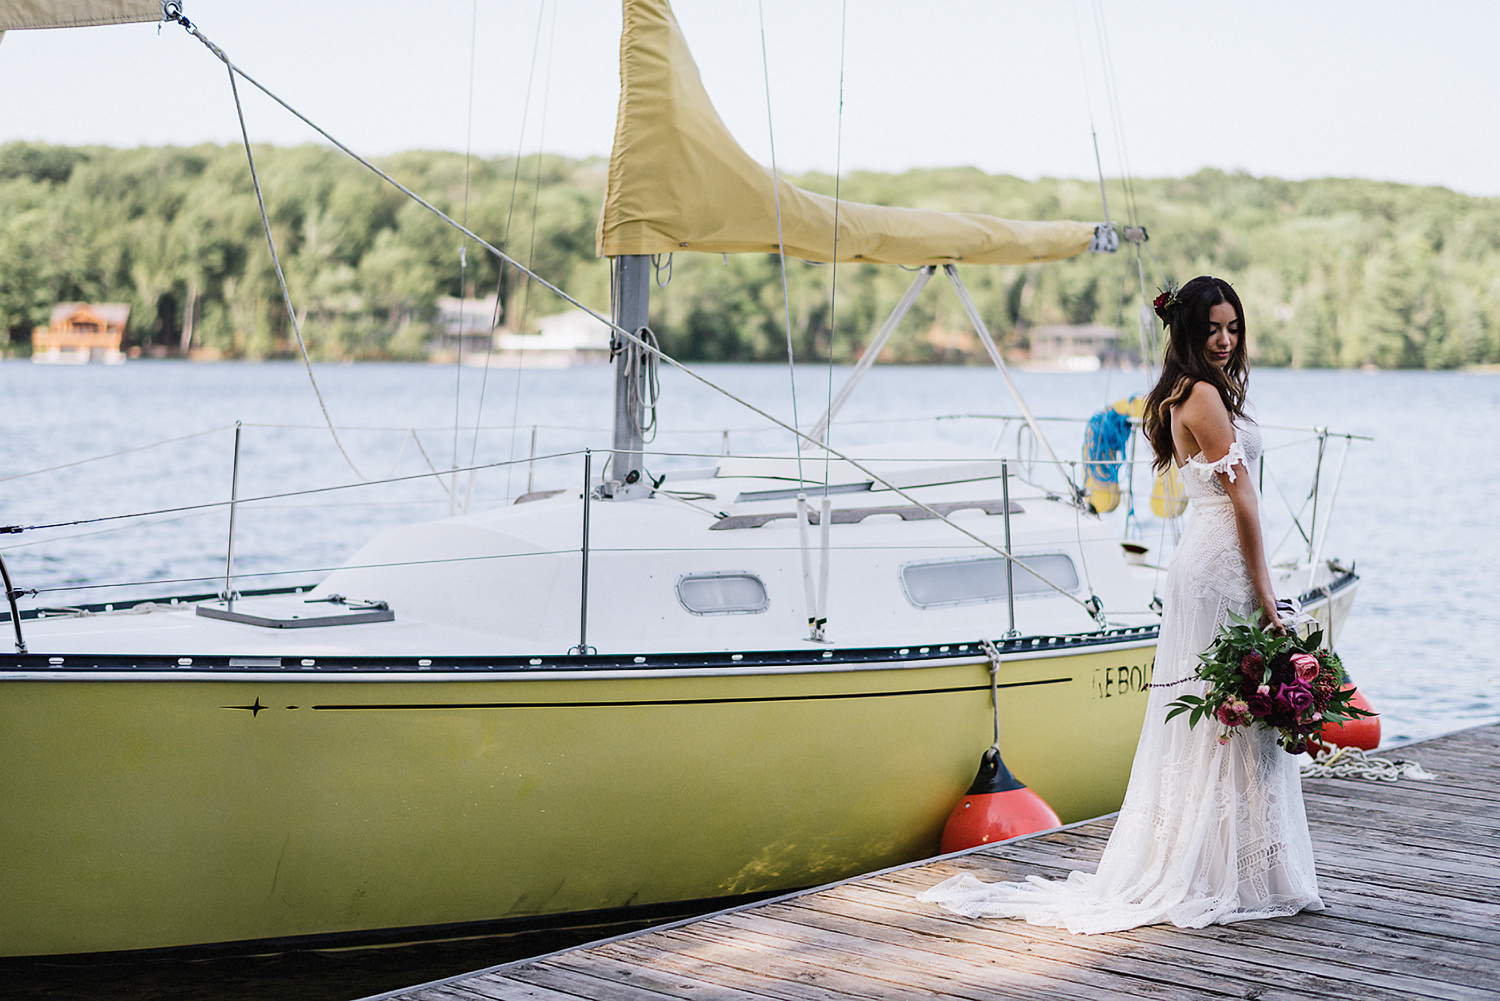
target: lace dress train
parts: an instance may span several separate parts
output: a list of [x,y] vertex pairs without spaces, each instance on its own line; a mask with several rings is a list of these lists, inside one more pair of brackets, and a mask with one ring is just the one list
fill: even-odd
[[1256,606],[1229,499],[1215,474],[1243,475],[1261,452],[1259,429],[1244,421],[1229,454],[1214,464],[1190,458],[1183,481],[1195,512],[1169,569],[1154,677],[1166,687],[1152,687],[1125,798],[1096,873],[1074,872],[1061,881],[1032,876],[1023,882],[986,884],[966,873],[931,888],[918,896],[965,916],[1018,918],[1079,933],[1101,933],[1166,922],[1187,928],[1322,909],[1303,804],[1297,758],[1278,747],[1273,731],[1260,727],[1237,730],[1225,744],[1218,741],[1223,728],[1210,720],[1190,730],[1186,713],[1164,723],[1168,704],[1182,694],[1202,694],[1207,686],[1194,677],[1199,653],[1208,647],[1231,612],[1247,617]]

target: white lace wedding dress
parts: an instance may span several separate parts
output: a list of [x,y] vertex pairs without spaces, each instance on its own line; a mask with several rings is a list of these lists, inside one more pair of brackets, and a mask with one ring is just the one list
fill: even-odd
[[918,896],[966,916],[1019,918],[1080,933],[1102,933],[1158,923],[1195,927],[1321,909],[1296,757],[1283,751],[1266,727],[1239,728],[1225,744],[1218,743],[1224,728],[1211,719],[1190,730],[1186,713],[1164,723],[1168,704],[1182,694],[1202,694],[1207,685],[1194,677],[1199,653],[1208,647],[1231,611],[1247,617],[1257,605],[1237,533],[1231,501],[1215,473],[1245,476],[1261,453],[1260,431],[1251,421],[1237,423],[1238,439],[1223,459],[1207,464],[1201,454],[1189,460],[1183,479],[1194,511],[1168,572],[1157,658],[1145,718],[1124,802],[1095,874],[1072,872],[1064,882],[1031,876],[1025,882],[985,884],[967,873],[939,884]]

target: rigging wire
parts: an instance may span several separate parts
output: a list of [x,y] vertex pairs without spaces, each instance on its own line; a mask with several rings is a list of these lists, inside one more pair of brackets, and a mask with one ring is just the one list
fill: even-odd
[[1089,128],[1098,176],[1105,224],[1111,226],[1105,180],[1100,156],[1096,125],[1094,120],[1092,94],[1089,82],[1088,65],[1083,50],[1082,29],[1079,23],[1076,0],[1070,5],[1075,27],[1075,41],[1077,45],[1080,65],[1080,77],[1083,83],[1086,114],[1089,122]]
[[[540,0],[526,91],[521,128],[517,143],[516,158],[502,247],[507,247],[514,217],[527,123],[529,119],[531,98],[539,57],[542,28],[545,18],[547,0]],[[525,357],[525,343],[523,338],[516,347],[516,372],[513,396],[513,413],[508,454],[514,457],[516,428],[519,422],[519,405]],[[534,262],[534,240],[542,164],[541,146],[539,142],[536,168],[537,172],[536,193],[533,198],[532,245],[528,252],[528,264]],[[555,38],[556,5],[554,1],[553,16],[554,35],[549,39],[548,70],[544,82],[543,105],[543,136],[545,133],[545,117],[550,79],[552,48]],[[522,296],[520,323],[513,324],[517,332],[523,332],[530,305],[531,283],[526,282]],[[512,486],[512,469],[507,467],[505,497],[510,500]],[[497,291],[497,315],[503,307],[499,297],[503,292]],[[500,287],[503,291],[504,266],[502,262],[499,266],[501,277]],[[478,430],[476,418],[475,444],[477,449]],[[487,356],[486,379],[489,365]],[[507,311],[507,321],[512,320]]]
[[1115,133],[1122,180],[1127,202],[1127,218],[1131,225],[1140,225],[1133,180],[1133,174],[1129,166],[1123,122],[1113,68],[1112,50],[1110,46],[1104,11],[1101,0],[1094,0],[1092,5],[1101,54],[1102,67],[1105,78],[1106,99]]
[[[286,283],[264,201],[235,77],[237,69],[224,57],[231,87],[258,206],[275,272],[299,347],[307,373],[331,435],[346,463],[360,480],[366,479],[353,462],[338,435],[315,377],[299,321]],[[212,51],[218,52],[217,48],[210,45]]]
[[[549,46],[546,67],[543,73],[542,101],[531,218],[527,255],[527,269],[535,268],[536,240],[543,169],[547,116],[550,91],[550,74],[555,43],[557,4],[554,0],[552,7],[552,18],[549,30]],[[514,458],[516,446],[516,430],[519,425],[519,406],[524,356],[524,340],[517,355],[516,380],[514,389],[512,431],[508,455]],[[533,285],[528,281],[523,288],[521,309],[517,331],[524,331],[532,310]],[[506,496],[509,500],[512,467],[508,467]],[[477,449],[477,431],[474,441]],[[542,0],[544,11],[546,0]],[[540,17],[538,36],[540,38]]]
[[[790,309],[779,180],[779,172],[777,167],[767,46],[763,2],[758,2],[759,23],[762,54],[763,77],[766,100],[767,124],[776,212],[777,242],[777,251],[783,296],[788,367],[791,395],[793,428],[799,427]],[[799,482],[804,480],[800,444],[797,449],[798,472]]]
[[814,439],[800,430],[714,382],[646,341],[635,332],[626,330],[528,268],[463,225],[340,141],[287,103],[236,65],[190,21],[178,15],[175,19],[227,66],[232,76],[239,75],[353,159],[454,228],[458,229],[494,255],[573,306],[593,317],[652,356],[672,366],[691,378],[793,435],[796,440],[830,451],[833,455],[929,513],[946,525],[1036,576],[1050,587],[1093,614],[1086,603],[1067,592],[998,547],[974,534],[840,451]]
[[[828,426],[824,428],[822,437],[826,443],[832,435],[834,353],[837,314],[838,248],[841,190],[842,119],[844,107],[844,94],[846,67],[847,25],[847,0],[841,3],[839,78],[836,123],[836,151],[835,158],[833,252],[830,272],[828,338],[827,393],[825,412],[830,415]],[[831,454],[825,451],[823,484],[826,497],[831,467]]]
[[[453,434],[452,466],[456,467],[458,463],[461,391],[462,360],[467,310],[468,287],[466,278],[468,241],[466,236],[460,246],[459,293],[459,315],[457,348],[455,354],[455,404]],[[470,197],[472,151],[472,130],[476,57],[478,0],[472,0],[465,147],[465,159],[462,220],[467,229]],[[457,499],[456,481],[450,493],[450,499]]]

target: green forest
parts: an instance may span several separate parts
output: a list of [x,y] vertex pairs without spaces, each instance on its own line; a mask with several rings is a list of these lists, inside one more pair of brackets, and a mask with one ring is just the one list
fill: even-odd
[[[1287,181],[1206,170],[1189,177],[1108,184],[1111,213],[1149,228],[1145,289],[1209,272],[1234,282],[1246,306],[1251,348],[1259,363],[1303,367],[1449,368],[1500,363],[1500,199],[1465,196],[1446,190],[1351,179]],[[74,148],[15,142],[0,146],[0,346],[9,356],[28,353],[31,333],[63,301],[122,302],[132,307],[125,344],[147,356],[180,353],[189,316],[195,357],[266,358],[297,352],[268,249],[243,148]],[[499,296],[502,324],[524,332],[534,318],[563,311],[565,303],[517,274],[345,155],[323,147],[255,148],[256,163],[287,283],[314,359],[421,359],[432,349],[439,296]],[[408,152],[377,160],[383,170],[594,309],[608,309],[609,265],[594,256],[594,231],[605,182],[605,162],[545,156],[485,159],[444,152]],[[671,262],[671,285],[653,299],[653,327],[666,351],[684,360],[755,361],[785,359],[788,319],[776,257],[681,255]],[[1136,253],[1124,251],[1044,265],[966,267],[961,273],[994,335],[1008,351],[1025,351],[1028,330],[1042,325],[1096,323],[1121,329],[1133,341],[1142,303]],[[1102,219],[1097,182],[1051,179],[1032,181],[957,168],[890,174],[854,172],[842,179],[837,194],[848,200],[1033,219]],[[831,267],[787,262],[790,335],[798,360],[856,358],[913,277],[900,268],[848,264]],[[951,292],[934,282],[886,349],[897,361],[966,362],[984,358]],[[790,179],[809,190],[834,194],[832,176],[813,174]]]

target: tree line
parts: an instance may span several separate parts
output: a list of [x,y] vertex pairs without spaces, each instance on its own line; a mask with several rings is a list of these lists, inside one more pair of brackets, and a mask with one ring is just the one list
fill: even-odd
[[[1258,363],[1307,367],[1450,368],[1500,362],[1500,199],[1465,196],[1441,189],[1342,178],[1293,182],[1206,169],[1187,178],[1109,182],[1110,209],[1149,228],[1148,254],[1093,255],[1048,265],[963,267],[962,275],[990,329],[1008,350],[1026,350],[1030,329],[1060,323],[1119,327],[1133,344],[1138,314],[1163,281],[1210,273],[1228,278],[1241,294]],[[0,332],[7,354],[26,353],[31,332],[62,301],[124,302],[132,306],[126,344],[152,354],[178,354],[185,343],[212,356],[265,359],[298,351],[267,246],[244,152],[240,147],[74,148],[15,142],[0,146]],[[500,322],[527,331],[535,318],[568,308],[365,169],[332,149],[255,147],[256,166],[286,280],[310,353],[323,360],[423,358],[438,334],[438,297],[498,295]],[[685,360],[760,361],[784,359],[788,336],[799,359],[857,358],[913,277],[900,269],[859,264],[820,267],[788,260],[785,285],[774,255],[682,255],[661,265],[671,284],[653,300],[653,327],[666,351]],[[407,152],[377,160],[381,168],[486,239],[595,309],[608,310],[609,264],[594,257],[594,231],[606,181],[604,161],[541,156],[484,159],[445,152]],[[837,193],[845,199],[1028,219],[1101,218],[1098,184],[1064,179],[1029,181],[957,167],[892,174],[854,172],[840,180]],[[916,304],[887,349],[900,361],[948,363],[983,359],[955,298],[935,285]],[[810,190],[834,194],[834,177],[812,173],[792,180]]]

